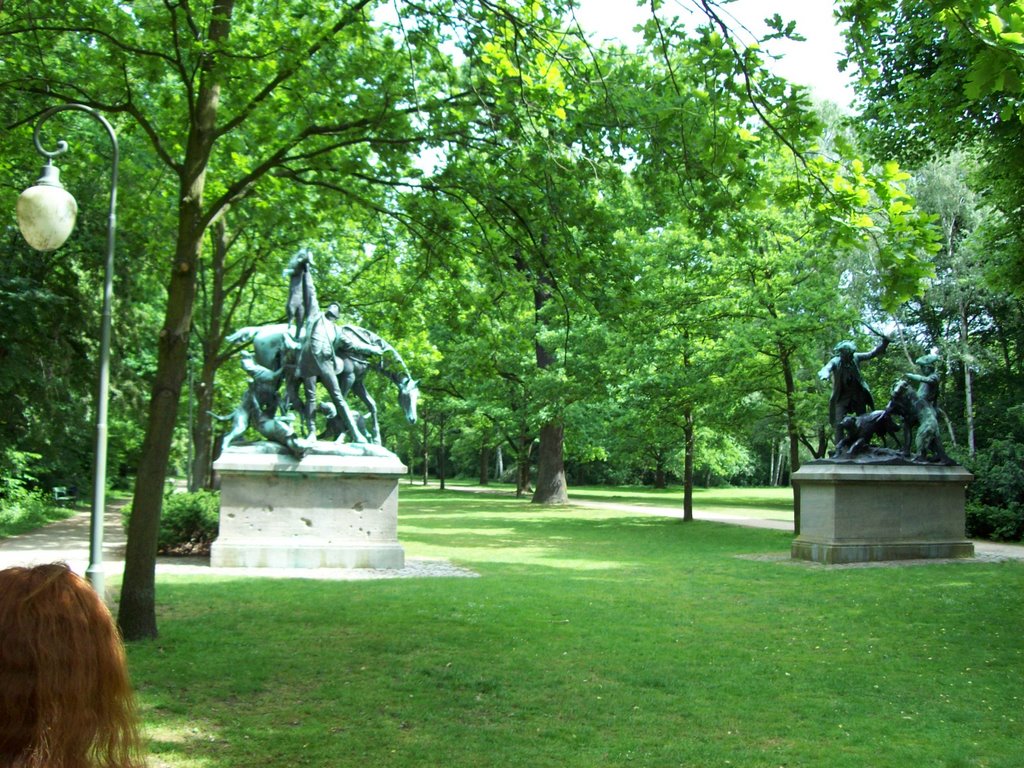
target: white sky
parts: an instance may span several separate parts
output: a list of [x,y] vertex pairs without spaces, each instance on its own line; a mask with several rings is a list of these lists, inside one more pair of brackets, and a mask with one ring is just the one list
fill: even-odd
[[[767,30],[762,19],[777,12],[785,21],[796,21],[796,31],[806,38],[805,42],[774,41],[765,47],[772,53],[783,57],[770,65],[776,74],[794,82],[810,87],[817,98],[833,101],[847,108],[853,97],[849,76],[838,71],[837,62],[843,49],[843,43],[839,28],[832,15],[833,0],[736,0],[721,8],[724,19],[742,41],[753,41],[750,32],[759,36]],[[631,31],[634,26],[645,21],[649,12],[649,3],[638,8],[635,0],[581,0],[577,17],[584,29],[591,30],[598,39],[616,39],[633,46],[640,38]],[[666,0],[661,14],[668,16],[677,15],[685,19],[693,13],[694,3],[690,0]],[[706,18],[701,13],[686,25],[691,28]]]

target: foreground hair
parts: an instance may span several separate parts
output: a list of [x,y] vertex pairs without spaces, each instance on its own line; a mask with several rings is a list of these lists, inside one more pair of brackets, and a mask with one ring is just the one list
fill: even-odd
[[133,700],[123,645],[111,615],[93,589],[62,563],[25,568],[17,567],[0,571],[0,766],[16,768],[138,768],[143,767]]

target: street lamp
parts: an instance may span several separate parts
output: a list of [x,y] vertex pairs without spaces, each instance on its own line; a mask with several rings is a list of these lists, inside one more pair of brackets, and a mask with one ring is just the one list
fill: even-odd
[[59,182],[59,170],[52,163],[53,158],[67,151],[68,143],[60,140],[54,150],[45,150],[40,141],[40,131],[44,123],[55,114],[66,111],[84,112],[94,118],[106,129],[113,147],[101,333],[100,364],[95,439],[95,463],[89,563],[86,573],[87,579],[100,596],[104,596],[103,539],[107,453],[107,416],[109,393],[109,376],[114,245],[116,226],[116,202],[119,155],[116,134],[107,120],[95,110],[82,104],[70,103],[49,108],[41,114],[34,129],[33,140],[37,152],[47,159],[37,183],[23,192],[17,203],[17,217],[22,234],[32,248],[42,251],[52,251],[60,247],[68,237],[74,225],[77,212],[77,203]]

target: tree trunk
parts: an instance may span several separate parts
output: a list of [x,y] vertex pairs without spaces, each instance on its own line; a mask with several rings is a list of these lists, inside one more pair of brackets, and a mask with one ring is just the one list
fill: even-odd
[[976,451],[973,397],[973,377],[971,372],[967,313],[965,304],[961,301],[960,310],[960,330],[961,350],[964,372],[965,417],[967,436],[968,455],[973,459]]
[[501,481],[505,473],[503,453],[503,448],[501,443],[499,443],[496,448],[495,455],[495,476],[496,480]]
[[[186,373],[188,344],[196,286],[196,272],[206,223],[203,208],[206,172],[213,146],[220,87],[216,77],[216,57],[211,53],[201,64],[202,72],[181,172],[177,238],[164,323],[158,342],[157,370],[154,379],[145,436],[140,457],[132,510],[129,522],[118,623],[124,638],[130,640],[156,637],[155,584],[156,551],[165,480],[182,386]],[[206,37],[214,48],[229,35],[234,0],[215,0]]]
[[[196,218],[185,216],[183,212],[176,263],[178,267],[172,276],[165,320],[158,344],[158,365],[154,379],[147,426],[139,463],[132,510],[127,531],[127,545],[118,621],[122,634],[126,640],[157,637],[155,606],[155,561],[165,479],[182,386],[185,375],[196,262],[203,233],[195,232]],[[181,207],[197,207],[194,203],[186,202]]]
[[[683,521],[693,521],[693,489],[695,441],[693,409],[691,403],[686,403],[683,408],[684,442],[684,463],[683,482],[684,488]],[[690,340],[689,331],[684,329],[683,364],[687,370],[690,366],[689,344]],[[706,484],[710,486],[710,481]]]
[[429,428],[427,419],[423,418],[422,422],[423,428],[423,462],[422,483],[423,487],[428,485],[429,469]]
[[770,459],[769,486],[775,486],[779,485],[779,481],[781,474],[781,453],[778,449],[776,440],[772,439],[770,446]]
[[445,490],[445,483],[446,479],[445,468],[445,423],[446,419],[442,418],[439,425],[439,443],[438,448],[437,471],[439,482],[439,487],[441,491]]
[[563,459],[564,453],[564,428],[561,423],[553,421],[541,426],[538,459],[538,469],[537,486],[532,499],[532,503],[551,504],[565,504],[568,498]]
[[212,453],[212,431],[211,418],[207,412],[212,407],[205,402],[211,398],[205,397],[211,390],[204,386],[202,380],[195,382],[190,371],[189,376],[189,390],[188,395],[193,415],[190,419],[190,462],[188,474],[188,492],[194,492],[209,488],[211,471]]
[[792,480],[792,474],[800,467],[799,456],[799,436],[796,421],[796,407],[795,403],[796,391],[795,382],[790,359],[790,351],[779,343],[779,358],[784,378],[786,402],[786,421],[789,446],[789,459],[791,484],[793,488],[794,506],[794,533],[799,536],[800,530],[800,502],[799,487]]
[[693,521],[693,485],[695,444],[694,427],[694,419],[691,406],[687,405],[684,409],[684,465],[683,482],[684,486],[683,521]]
[[480,485],[485,486],[489,484],[489,452],[486,446],[482,446],[479,450],[478,459],[478,463],[479,481]]
[[[537,487],[530,502],[542,504],[565,504],[568,500],[567,484],[564,467],[564,426],[560,419],[556,418],[543,425],[540,430],[537,463]],[[554,363],[554,357],[538,342],[535,344],[539,368],[546,368]]]
[[[567,486],[564,468],[564,426],[559,415],[542,425],[539,436],[540,440],[537,462],[538,468],[537,487],[530,502],[544,504],[562,504],[568,501]],[[518,250],[515,256],[517,268],[525,275],[532,279],[535,317],[538,329],[544,325],[543,310],[552,297],[551,289],[552,281],[548,274],[535,274]],[[534,342],[537,367],[542,371],[550,368],[558,362],[556,356],[542,344],[538,335]],[[541,235],[542,246],[547,244],[547,235]]]
[[654,480],[654,487],[657,489],[665,489],[667,485],[666,476],[666,472],[663,458],[659,456],[656,464]]
[[528,436],[522,433],[518,439],[518,443],[516,455],[516,493],[517,497],[521,497],[532,492],[530,478],[530,448],[531,444]]
[[215,224],[212,238],[213,252],[211,263],[213,278],[209,291],[208,326],[202,340],[202,364],[197,392],[189,392],[195,403],[196,416],[192,436],[194,450],[193,463],[190,474],[190,491],[212,487],[213,437],[213,420],[212,412],[215,389],[215,375],[222,363],[219,352],[223,339],[225,294],[225,271],[228,249],[226,225],[223,216]]
[[194,455],[191,476],[192,486],[190,490],[194,491],[212,488],[212,470],[214,439],[213,418],[210,414],[213,408],[215,368],[209,367],[205,354],[199,382],[194,393],[196,416],[193,432]]
[[786,468],[787,465],[786,456],[780,443],[775,446],[776,456],[776,469],[774,486],[780,487],[785,484]]

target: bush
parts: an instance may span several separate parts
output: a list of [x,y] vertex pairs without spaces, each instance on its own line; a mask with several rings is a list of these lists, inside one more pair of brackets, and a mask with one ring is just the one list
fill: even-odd
[[1020,541],[1024,536],[1024,504],[1012,502],[1006,507],[1000,507],[971,503],[966,506],[966,530],[968,538],[980,538],[998,541]]
[[1012,502],[1024,502],[1024,446],[1011,440],[993,440],[985,449],[979,450],[969,467],[976,477],[969,489],[970,497],[982,504],[994,506],[1005,506]]
[[171,493],[165,496],[163,504],[158,541],[158,552],[165,554],[192,554],[207,553],[212,542],[218,536],[219,518],[219,494],[210,490],[186,493]]
[[13,448],[4,448],[0,455],[0,501],[6,501],[16,504],[31,494],[31,489],[38,485],[38,480],[31,468],[33,464],[40,459],[40,454],[14,450]]
[[17,494],[11,494],[4,498],[0,498],[0,538],[17,535],[31,531],[53,522],[67,518],[74,514],[74,509],[56,506],[41,494],[20,490]]
[[967,530],[969,536],[1000,541],[1018,541],[1024,538],[1024,446],[1012,440],[993,440],[985,449],[980,450],[968,466],[975,476],[974,482],[968,487]]

